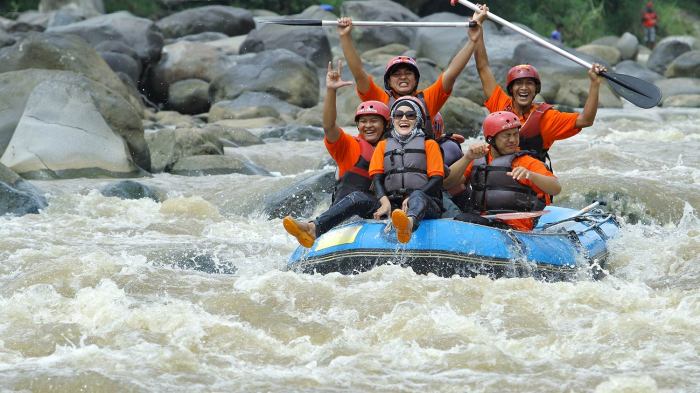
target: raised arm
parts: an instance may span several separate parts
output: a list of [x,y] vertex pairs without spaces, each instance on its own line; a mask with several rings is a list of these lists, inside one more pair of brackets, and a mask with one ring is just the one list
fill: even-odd
[[339,36],[342,49],[349,68],[355,80],[359,92],[364,93],[368,91],[370,86],[370,77],[363,67],[362,61],[353,43],[351,33],[353,25],[352,24],[352,19],[348,17],[338,18],[338,24],[337,29]]
[[464,68],[473,54],[478,41],[483,40],[483,32],[481,25],[486,17],[486,12],[483,8],[476,12],[471,19],[477,22],[477,26],[468,28],[468,39],[465,45],[453,58],[443,73],[443,86],[445,91],[451,91],[453,88],[457,78]]
[[328,69],[326,79],[326,87],[327,89],[324,101],[323,118],[323,127],[326,138],[330,143],[336,142],[340,137],[340,129],[336,122],[337,117],[336,100],[336,95],[337,89],[345,86],[352,85],[353,82],[349,81],[342,81],[341,77],[342,65],[342,61],[338,60],[338,66],[337,70],[333,69],[332,62],[328,62]]
[[454,187],[460,183],[465,181],[464,174],[467,167],[473,160],[483,157],[488,153],[489,145],[485,143],[477,143],[469,146],[468,150],[460,159],[453,163],[450,167],[449,175],[443,180],[443,188],[449,189]]
[[[477,70],[478,71],[485,97],[490,97],[494,90],[498,85],[490,67],[487,53],[485,45],[485,40],[482,34],[482,39],[476,42],[475,55],[475,59]],[[486,14],[488,11],[488,7],[480,5]]]
[[599,97],[599,92],[602,79],[599,74],[607,69],[596,62],[588,72],[590,80],[589,94],[584,105],[583,111],[578,116],[575,125],[576,128],[582,128],[591,126],[594,122],[597,113]]

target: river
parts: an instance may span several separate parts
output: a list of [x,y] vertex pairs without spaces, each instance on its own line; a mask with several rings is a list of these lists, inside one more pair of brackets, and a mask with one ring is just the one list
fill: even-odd
[[268,220],[261,210],[261,198],[321,168],[327,157],[321,141],[271,143],[235,149],[278,175],[273,177],[234,175],[183,177],[164,174],[138,180],[166,191],[169,198],[160,204],[151,200],[122,200],[102,196],[96,189],[111,182],[103,178],[32,182],[47,193],[49,207],[37,215],[0,218],[0,390],[43,392],[435,392],[700,392],[700,221],[700,109],[639,109],[627,107],[621,110],[601,110],[595,125],[573,138],[556,143],[551,153],[564,190],[557,203],[580,209],[596,197],[607,197],[610,208],[623,218],[621,235],[610,243],[609,276],[601,281],[547,283],[528,278],[500,279],[423,276],[396,266],[384,266],[356,276],[298,274],[283,270],[296,242],[282,230],[281,219]]

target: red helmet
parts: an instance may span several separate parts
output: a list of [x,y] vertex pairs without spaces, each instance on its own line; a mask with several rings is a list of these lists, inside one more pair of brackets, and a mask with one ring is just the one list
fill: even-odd
[[390,120],[390,111],[387,105],[379,101],[373,100],[368,101],[364,101],[357,107],[355,115],[355,122],[357,122],[360,116],[365,115],[379,115],[385,120],[385,124],[389,124]]
[[443,135],[444,131],[444,121],[442,116],[438,111],[432,119],[432,129],[434,136],[435,139],[438,139]]
[[536,93],[540,93],[541,89],[541,82],[540,77],[535,67],[531,65],[526,64],[522,64],[513,67],[508,71],[506,83],[507,87],[507,91],[509,95],[512,95],[512,90],[511,92],[512,85],[515,80],[526,78],[531,78],[535,80],[536,86]]
[[391,90],[389,84],[389,78],[395,67],[402,65],[408,66],[414,72],[416,80],[416,84],[418,84],[420,78],[420,74],[418,68],[416,60],[410,57],[406,56],[396,56],[391,59],[387,64],[385,68],[384,79],[384,86],[386,90]]
[[520,120],[513,112],[505,111],[497,111],[489,114],[485,119],[482,127],[484,136],[487,141],[491,138],[495,137],[500,132],[521,126]]

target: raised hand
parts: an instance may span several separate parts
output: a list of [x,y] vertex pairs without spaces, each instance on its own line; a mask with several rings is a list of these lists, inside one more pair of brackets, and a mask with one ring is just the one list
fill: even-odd
[[600,84],[602,81],[602,77],[600,77],[600,73],[605,72],[607,72],[607,68],[597,63],[594,63],[591,68],[591,69],[588,70],[588,74],[590,79],[592,83]]
[[471,19],[477,22],[476,26],[468,28],[468,35],[469,39],[473,42],[477,42],[482,37],[483,33],[482,25],[485,20],[487,16],[488,11],[488,7],[484,5],[479,5],[479,11],[475,11]]
[[484,143],[476,143],[469,146],[465,155],[466,159],[470,161],[476,159],[486,156],[488,153],[490,144]]
[[337,62],[337,69],[333,69],[332,63],[333,62],[329,61],[326,79],[326,85],[327,89],[336,90],[342,87],[351,85],[354,83],[351,81],[343,81],[341,78],[342,64],[342,60],[339,59]]
[[352,29],[353,27],[352,23],[352,19],[349,17],[342,17],[337,20],[338,24],[337,27],[338,35],[343,36],[351,34]]

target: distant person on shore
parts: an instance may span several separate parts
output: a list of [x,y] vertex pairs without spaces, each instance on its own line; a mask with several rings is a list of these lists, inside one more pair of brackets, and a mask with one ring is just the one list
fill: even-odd
[[445,187],[451,187],[457,184],[468,184],[471,192],[467,209],[454,219],[462,221],[508,229],[527,231],[532,230],[536,221],[531,218],[509,220],[504,223],[500,221],[487,219],[483,215],[504,212],[525,212],[540,211],[551,202],[550,195],[557,195],[562,189],[556,177],[547,169],[543,163],[518,147],[521,123],[518,117],[508,110],[490,113],[483,122],[483,133],[487,143],[477,143],[470,146],[464,156],[453,165],[451,173],[445,180]]
[[420,74],[416,60],[406,56],[397,56],[391,59],[386,66],[382,88],[378,86],[370,75],[364,70],[361,59],[353,43],[351,33],[353,28],[352,19],[348,17],[338,19],[338,31],[340,38],[340,43],[349,68],[352,73],[356,83],[357,93],[361,100],[375,100],[383,102],[390,106],[399,97],[408,95],[417,97],[422,101],[428,112],[424,131],[430,139],[433,135],[431,127],[432,117],[436,115],[451,94],[455,81],[466,65],[474,51],[476,42],[480,40],[482,33],[481,25],[486,16],[485,12],[479,11],[474,13],[472,20],[476,21],[477,25],[468,29],[468,39],[463,48],[458,51],[444,71],[433,84],[421,91],[417,90]]
[[656,13],[653,8],[653,2],[649,1],[646,5],[645,10],[643,11],[641,20],[644,33],[644,43],[648,48],[653,49],[655,45],[657,20],[658,18]]
[[555,30],[553,30],[550,36],[551,39],[559,43],[563,43],[563,39],[561,30],[563,29],[563,25],[561,23],[557,23],[556,26]]
[[[511,68],[506,75],[506,86],[505,90],[498,84],[490,67],[483,37],[477,43],[475,54],[476,64],[484,94],[487,98],[484,104],[490,112],[502,111],[506,110],[515,113],[518,117],[522,126],[520,130],[520,149],[534,151],[537,158],[546,163],[551,171],[551,161],[547,152],[555,141],[569,138],[579,133],[581,129],[593,125],[598,107],[599,92],[602,79],[599,74],[607,69],[601,65],[594,63],[588,73],[590,84],[588,95],[581,113],[564,113],[552,108],[551,104],[534,102],[535,96],[541,91],[541,80],[537,70],[532,65],[522,64]],[[488,11],[488,7],[481,5],[482,10]]]
[[338,180],[330,208],[311,222],[302,222],[288,216],[283,219],[283,225],[286,231],[295,237],[303,247],[310,248],[317,237],[354,215],[371,219],[380,205],[378,200],[370,190],[372,180],[369,174],[369,166],[375,147],[390,125],[390,110],[384,103],[376,101],[364,101],[358,107],[355,113],[355,120],[359,133],[357,137],[347,134],[337,125],[336,98],[337,89],[353,84],[341,79],[342,63],[338,60],[338,70],[334,69],[329,61],[326,82],[327,93],[324,102],[323,116],[324,142],[328,152],[335,161],[338,168]]

